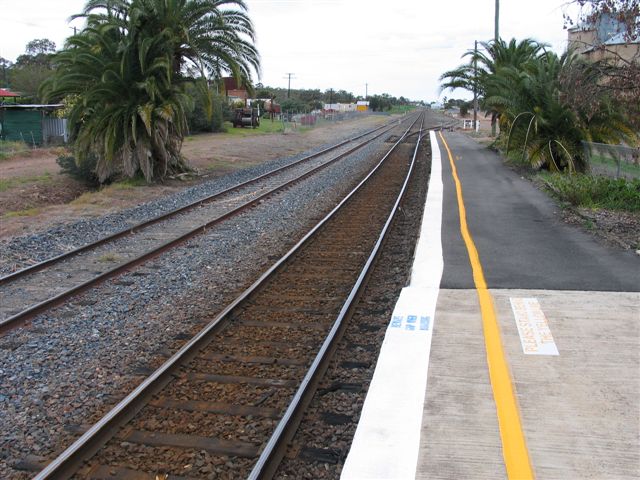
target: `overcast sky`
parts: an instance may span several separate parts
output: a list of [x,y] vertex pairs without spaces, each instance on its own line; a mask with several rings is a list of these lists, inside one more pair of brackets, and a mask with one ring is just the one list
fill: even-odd
[[[363,96],[368,83],[368,94],[388,93],[417,100],[436,100],[438,96],[463,97],[463,93],[439,92],[438,78],[442,72],[460,65],[462,53],[473,47],[474,40],[488,40],[494,36],[494,0],[386,0],[246,0],[257,34],[257,44],[262,60],[261,82],[270,86],[287,87],[287,73],[293,73],[291,88],[344,89]],[[24,52],[26,43],[35,38],[49,38],[60,48],[74,25],[81,27],[83,22],[68,23],[69,16],[80,11],[86,0],[0,0],[0,56],[13,61]],[[565,50],[567,33],[563,28],[563,6],[566,0],[502,0],[500,8],[500,34],[503,39],[531,37],[547,43],[558,52]]]

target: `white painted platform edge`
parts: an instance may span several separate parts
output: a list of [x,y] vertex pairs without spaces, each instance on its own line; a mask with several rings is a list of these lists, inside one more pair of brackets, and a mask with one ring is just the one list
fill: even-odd
[[341,478],[345,480],[380,479],[414,479],[416,470],[420,440],[420,434],[435,311],[443,269],[441,234],[443,184],[442,180],[441,157],[435,133],[431,130],[430,135],[432,150],[432,168],[419,239],[417,244],[410,285],[402,290],[387,330],[351,448],[342,471]]

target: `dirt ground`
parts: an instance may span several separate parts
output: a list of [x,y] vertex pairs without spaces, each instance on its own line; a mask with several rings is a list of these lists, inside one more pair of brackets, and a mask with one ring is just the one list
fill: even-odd
[[188,137],[184,142],[182,152],[199,174],[188,180],[170,179],[162,184],[147,186],[135,186],[126,182],[113,184],[93,192],[81,183],[61,173],[55,159],[65,150],[59,147],[35,150],[27,154],[0,161],[0,239],[36,232],[62,222],[69,222],[102,215],[137,205],[174,192],[199,182],[267,161],[296,154],[333,141],[339,137],[349,136],[364,128],[373,128],[389,121],[390,117],[372,116],[326,125],[309,130],[274,134],[237,135],[227,134],[205,134]]

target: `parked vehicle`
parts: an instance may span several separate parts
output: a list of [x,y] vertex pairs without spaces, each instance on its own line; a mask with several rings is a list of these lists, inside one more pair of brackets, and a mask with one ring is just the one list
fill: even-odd
[[250,126],[254,128],[258,127],[260,122],[259,116],[259,112],[257,108],[237,108],[234,112],[234,116],[232,122],[234,127],[241,127]]

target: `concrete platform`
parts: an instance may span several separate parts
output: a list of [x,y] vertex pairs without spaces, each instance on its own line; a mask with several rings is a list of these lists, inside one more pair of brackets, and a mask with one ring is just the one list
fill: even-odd
[[[523,427],[535,476],[540,479],[638,479],[640,473],[640,293],[525,290],[491,290],[520,407]],[[441,290],[438,299],[422,425],[420,448],[416,479],[505,478],[502,449],[486,363],[480,313],[475,290]],[[558,356],[524,355],[509,298],[535,297],[539,300],[559,352]]]
[[[559,221],[555,204],[525,180],[503,166],[498,156],[459,134],[447,134],[451,147],[431,133],[433,167],[423,225],[411,282],[401,296],[390,324],[342,478],[347,479],[515,479],[514,458],[528,460],[532,476],[539,479],[640,479],[640,256],[604,247],[588,235]],[[510,386],[514,417],[497,414],[504,397],[491,381],[488,362],[488,344],[496,340],[507,370],[506,381]],[[516,419],[525,456],[508,456],[510,436],[505,434],[504,418]],[[469,244],[462,240],[458,198],[463,198],[468,235],[477,247],[477,258],[470,254]],[[408,331],[417,318],[425,318],[428,328],[418,335]],[[491,341],[486,339],[488,315],[497,328]],[[455,165],[463,194],[457,193],[451,163]],[[493,355],[492,374],[495,380],[495,359]],[[483,312],[478,295],[483,295]]]

